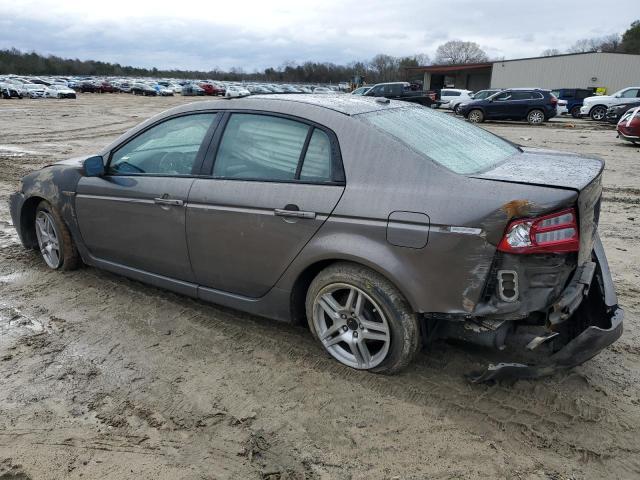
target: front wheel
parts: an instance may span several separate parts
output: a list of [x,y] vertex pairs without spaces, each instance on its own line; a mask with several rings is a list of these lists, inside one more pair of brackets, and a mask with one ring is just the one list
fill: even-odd
[[575,106],[571,109],[570,114],[571,114],[573,118],[580,118],[580,106]]
[[542,124],[545,120],[545,116],[543,111],[539,110],[533,110],[528,113],[527,118],[528,123],[532,125],[538,125]]
[[454,106],[453,111],[457,116],[459,114],[460,104],[458,104]]
[[344,365],[357,369],[389,374],[397,372],[409,364],[419,350],[420,342],[418,318],[400,292],[387,280],[379,274],[365,267],[348,263],[337,263],[320,272],[310,285],[306,299],[306,313],[311,331],[330,355]]
[[600,121],[604,119],[606,115],[606,107],[602,106],[596,106],[591,109],[590,114],[591,119],[595,121]]
[[46,201],[42,201],[36,209],[35,222],[35,230],[38,243],[38,247],[45,262],[51,269],[71,270],[77,268],[80,262],[79,255],[69,231],[67,227],[55,209]]

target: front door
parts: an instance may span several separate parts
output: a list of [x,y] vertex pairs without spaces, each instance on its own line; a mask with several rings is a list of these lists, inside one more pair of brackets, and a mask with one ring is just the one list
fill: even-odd
[[111,154],[105,177],[82,177],[77,189],[76,208],[82,238],[92,256],[99,259],[184,281],[193,281],[185,235],[185,209],[189,191],[194,181],[194,173],[198,172],[214,125],[215,113],[203,113],[175,117],[155,125],[114,150]]
[[196,179],[190,192],[187,213],[187,235],[193,270],[198,283],[206,287],[255,298],[262,296],[270,289],[335,208],[344,190],[344,178],[337,140],[333,134],[322,127],[283,117],[260,114],[233,113],[228,118],[216,155],[211,177]]
[[488,119],[504,119],[509,117],[511,105],[511,101],[513,93],[510,91],[504,91],[495,96],[489,101],[485,107]]

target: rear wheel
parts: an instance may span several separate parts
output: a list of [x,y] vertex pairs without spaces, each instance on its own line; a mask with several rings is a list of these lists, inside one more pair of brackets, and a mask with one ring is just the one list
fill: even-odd
[[579,118],[580,116],[580,106],[575,106],[571,109],[570,114],[571,114],[573,118]]
[[71,270],[77,268],[80,262],[79,255],[76,248],[69,231],[57,212],[47,201],[42,201],[38,206],[36,210],[35,223],[35,229],[38,242],[38,247],[45,262],[51,269]]
[[527,120],[529,124],[533,125],[537,125],[542,124],[545,120],[545,116],[543,111],[542,110],[534,109],[536,110],[531,110],[527,115]]
[[311,331],[330,355],[344,365],[354,368],[381,373],[395,373],[409,364],[419,349],[420,343],[419,326],[417,316],[404,298],[391,283],[379,274],[365,267],[347,263],[339,263],[325,269],[311,282],[306,299],[306,313]]
[[600,121],[604,119],[606,115],[606,107],[598,105],[592,108],[589,115],[591,119],[596,121]]
[[456,115],[459,114],[460,104],[458,104],[454,106],[453,111]]
[[484,121],[484,115],[482,111],[477,109],[475,109],[470,111],[467,117],[468,120],[473,123],[480,123]]

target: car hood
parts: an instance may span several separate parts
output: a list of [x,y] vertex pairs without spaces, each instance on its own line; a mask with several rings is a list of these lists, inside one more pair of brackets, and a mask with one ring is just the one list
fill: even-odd
[[557,187],[581,191],[595,179],[602,171],[604,167],[604,161],[596,157],[583,156],[571,153],[543,149],[529,148],[521,148],[521,153],[516,154],[489,170],[479,174],[470,175],[471,177],[505,182]]
[[609,95],[595,95],[597,96],[586,97],[583,101],[583,103],[592,103],[606,101],[611,100],[613,97]]

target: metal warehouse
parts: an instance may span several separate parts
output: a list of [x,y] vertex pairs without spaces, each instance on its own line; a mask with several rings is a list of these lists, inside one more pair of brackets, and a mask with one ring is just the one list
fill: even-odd
[[444,87],[468,89],[476,91],[486,88],[534,87],[553,89],[566,87],[589,88],[604,93],[612,93],[622,88],[640,84],[640,55],[616,53],[592,52],[584,53],[506,60],[483,63],[460,65],[438,65],[406,68],[410,79],[423,79],[425,90],[440,89]]

